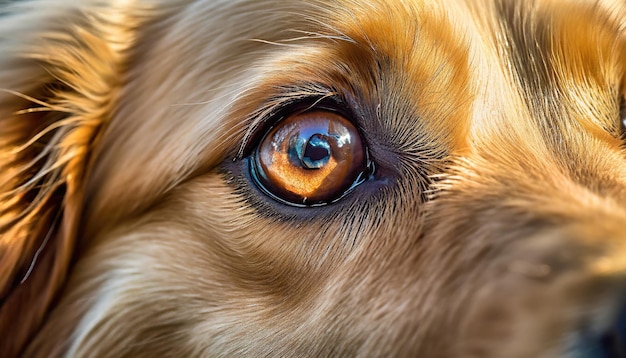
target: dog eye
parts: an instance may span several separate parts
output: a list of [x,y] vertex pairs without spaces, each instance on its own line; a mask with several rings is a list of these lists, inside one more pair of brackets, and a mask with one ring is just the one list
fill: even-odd
[[252,174],[259,186],[268,194],[278,200],[297,205],[317,205],[329,203],[340,198],[359,182],[367,168],[365,148],[358,132],[354,125],[344,117],[334,112],[317,110],[292,115],[283,120],[264,137],[253,155]]

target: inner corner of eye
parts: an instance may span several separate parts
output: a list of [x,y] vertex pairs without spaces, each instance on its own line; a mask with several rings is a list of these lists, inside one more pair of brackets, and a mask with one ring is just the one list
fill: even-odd
[[321,205],[336,201],[355,185],[367,168],[366,149],[358,131],[349,119],[337,113],[323,110],[315,110],[289,115],[267,132],[254,151],[251,162],[251,173],[255,182],[267,194],[280,201],[300,206]]

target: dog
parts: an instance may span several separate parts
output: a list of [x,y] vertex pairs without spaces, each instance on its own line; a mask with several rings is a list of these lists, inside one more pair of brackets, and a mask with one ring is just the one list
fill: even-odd
[[626,3],[619,0],[258,0],[23,0],[3,2],[0,20],[0,356],[5,357],[456,357],[626,357],[626,285]]

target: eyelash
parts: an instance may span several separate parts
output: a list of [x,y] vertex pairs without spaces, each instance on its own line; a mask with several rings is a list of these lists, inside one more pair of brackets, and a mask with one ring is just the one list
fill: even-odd
[[626,141],[626,97],[622,96],[621,96],[620,100],[619,111],[619,119],[618,117],[619,122],[617,126],[617,132],[621,139],[622,139]]

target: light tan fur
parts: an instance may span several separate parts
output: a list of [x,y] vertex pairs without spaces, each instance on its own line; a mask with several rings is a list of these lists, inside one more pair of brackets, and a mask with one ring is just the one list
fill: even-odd
[[[23,0],[6,3],[0,17],[0,356],[49,357],[415,356],[422,357],[577,357],[571,346],[582,326],[597,334],[609,329],[622,303],[626,278],[626,151],[620,127],[620,100],[626,90],[626,5],[619,1],[537,0],[522,1],[492,0],[262,0]],[[377,168],[373,177],[335,203],[319,207],[289,207],[264,195],[247,176],[246,159],[275,113],[304,98],[338,96],[349,105]]]

